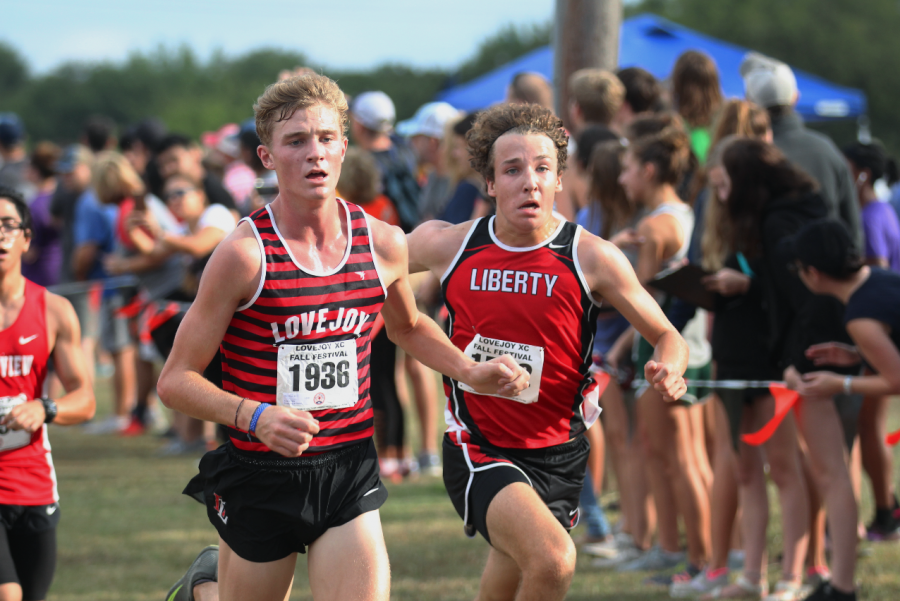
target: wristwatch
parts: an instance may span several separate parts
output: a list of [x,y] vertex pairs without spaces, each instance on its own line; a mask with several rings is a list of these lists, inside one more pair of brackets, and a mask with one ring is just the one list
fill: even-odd
[[45,412],[45,418],[44,423],[50,424],[49,423],[53,422],[58,412],[58,408],[56,402],[47,396],[42,396],[40,399],[43,405]]

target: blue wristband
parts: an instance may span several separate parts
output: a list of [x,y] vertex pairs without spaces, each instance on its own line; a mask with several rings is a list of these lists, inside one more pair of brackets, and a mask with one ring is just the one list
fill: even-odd
[[260,417],[264,410],[268,408],[269,404],[267,403],[260,403],[256,409],[253,414],[247,431],[251,434],[255,434],[257,423]]

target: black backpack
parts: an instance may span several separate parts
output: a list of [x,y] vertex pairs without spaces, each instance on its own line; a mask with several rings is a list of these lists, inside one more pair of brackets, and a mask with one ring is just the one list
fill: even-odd
[[392,137],[394,144],[386,151],[377,152],[373,153],[382,175],[383,193],[391,200],[395,207],[403,230],[408,233],[418,224],[419,212],[420,187],[415,176],[416,166],[416,159],[412,150],[401,141]]

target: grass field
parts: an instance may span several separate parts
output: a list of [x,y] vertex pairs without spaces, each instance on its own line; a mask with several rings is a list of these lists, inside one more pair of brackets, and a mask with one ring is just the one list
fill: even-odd
[[[162,600],[171,584],[183,573],[201,547],[218,540],[202,506],[179,493],[188,479],[196,473],[198,457],[158,458],[152,454],[163,443],[150,435],[134,439],[85,435],[77,428],[50,428],[59,481],[62,517],[59,533],[59,564],[49,601]],[[440,479],[426,478],[390,487],[390,498],[381,512],[392,569],[392,598],[399,600],[469,600],[474,598],[488,545],[481,539],[469,540],[463,535],[461,522],[447,498]],[[579,557],[577,570],[568,599],[582,601],[601,599],[643,600],[668,599],[667,593],[640,584],[645,575],[627,575],[593,570],[587,557]],[[871,555],[859,562],[858,578],[862,584],[861,599],[892,601],[900,599],[900,543],[874,545]],[[292,599],[311,599],[307,585],[305,559],[299,558]],[[777,503],[772,503],[773,521],[768,532],[772,556],[778,549]],[[100,398],[98,414],[108,411],[106,402]],[[891,418],[900,427],[900,405]],[[770,582],[777,577],[776,567],[770,567]]]

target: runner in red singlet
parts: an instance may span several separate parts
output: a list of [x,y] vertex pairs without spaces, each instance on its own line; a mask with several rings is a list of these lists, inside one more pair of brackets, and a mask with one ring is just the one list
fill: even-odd
[[[347,103],[337,84],[322,75],[308,74],[270,85],[255,105],[257,129],[262,143],[257,152],[265,166],[278,172],[279,197],[241,222],[235,232],[219,245],[203,273],[197,298],[182,322],[157,388],[164,403],[191,416],[229,425],[230,441],[202,458],[200,472],[184,491],[206,504],[209,518],[220,534],[217,569],[214,549],[204,550],[166,599],[245,599],[281,601],[290,593],[297,553],[309,552],[309,580],[315,600],[387,600],[389,593],[389,570],[378,510],[388,496],[378,477],[378,465],[372,441],[372,408],[369,393],[370,337],[375,317],[381,311],[389,335],[399,346],[432,368],[487,393],[515,395],[527,386],[527,373],[507,356],[486,364],[473,361],[453,346],[435,323],[418,312],[408,280],[406,241],[401,230],[369,217],[357,206],[336,198],[335,189],[346,148]],[[200,375],[221,345],[224,392]]]
[[[74,425],[91,418],[94,413],[94,396],[81,350],[80,327],[74,310],[67,300],[24,278],[21,273],[21,258],[31,241],[31,215],[23,199],[17,192],[0,188],[0,570],[0,599],[44,600],[52,580],[56,561],[56,529],[60,516],[56,478],[46,424]],[[44,395],[44,383],[50,357],[67,393],[54,401]]]
[[687,360],[687,346],[640,284],[627,258],[613,245],[553,215],[554,195],[561,189],[560,176],[565,167],[567,139],[560,120],[538,105],[498,105],[481,114],[467,137],[473,166],[483,175],[497,210],[496,217],[452,225],[437,221],[424,224],[409,235],[410,271],[429,270],[441,280],[451,322],[451,341],[476,361],[509,354],[531,373],[530,386],[514,399],[476,393],[451,376],[445,378],[448,430],[444,440],[444,477],[448,492],[471,537],[478,530],[491,545],[478,599],[556,600],[564,598],[574,571],[575,548],[567,531],[578,522],[578,503],[589,447],[583,433],[599,415],[596,386],[589,373],[597,310],[604,301],[613,304],[657,349],[644,374],[669,401],[685,393],[683,375]]

